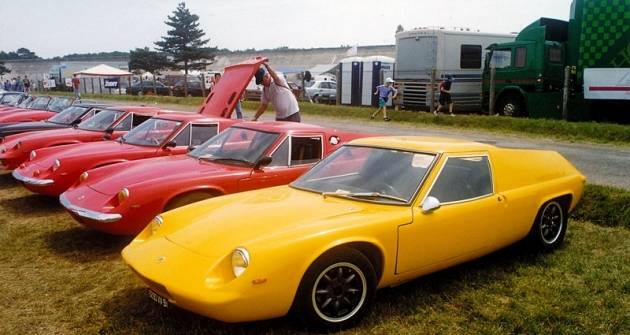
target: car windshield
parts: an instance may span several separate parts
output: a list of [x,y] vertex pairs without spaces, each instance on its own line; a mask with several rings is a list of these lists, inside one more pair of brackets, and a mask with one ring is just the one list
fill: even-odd
[[137,145],[158,147],[162,145],[170,136],[174,132],[179,129],[182,121],[155,118],[151,118],[138,126],[117,140],[125,143]]
[[196,149],[188,153],[188,157],[232,165],[250,166],[264,154],[265,154],[281,135],[277,133],[272,133],[251,129],[235,127],[231,127],[201,145]]
[[60,112],[65,109],[71,106],[73,102],[73,99],[69,98],[62,97],[58,98],[53,101],[52,102],[48,108],[49,111]]
[[108,109],[101,112],[90,118],[84,122],[80,123],[78,127],[79,129],[95,131],[104,131],[109,127],[117,120],[124,115],[126,115],[126,111],[110,110]]
[[31,96],[29,96],[17,105],[17,107],[22,108],[28,108],[32,105],[35,100],[35,97]]
[[320,193],[326,196],[331,196],[349,198],[365,201],[370,201],[394,203],[409,203],[418,189],[426,174],[437,157],[433,154],[422,153],[384,148],[344,145],[289,185],[300,189]]
[[44,110],[52,98],[48,97],[37,97],[33,102],[29,108],[32,109],[39,109]]
[[66,125],[70,125],[74,121],[83,115],[83,114],[88,107],[71,106],[47,120],[47,122]]

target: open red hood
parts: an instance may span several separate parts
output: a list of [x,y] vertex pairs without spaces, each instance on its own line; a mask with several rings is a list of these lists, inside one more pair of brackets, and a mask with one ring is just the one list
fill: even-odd
[[262,63],[269,59],[259,56],[250,60],[226,67],[221,79],[207,97],[198,111],[199,114],[221,117],[230,118],[233,111],[237,103],[241,98],[247,86]]

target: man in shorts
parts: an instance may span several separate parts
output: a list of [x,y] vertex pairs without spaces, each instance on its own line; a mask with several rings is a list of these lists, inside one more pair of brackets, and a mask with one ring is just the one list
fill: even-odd
[[453,76],[449,76],[445,81],[440,84],[440,88],[439,105],[436,111],[433,112],[436,117],[440,111],[447,102],[449,105],[449,116],[455,116],[453,113],[453,103],[451,97],[452,92],[451,87],[452,83],[454,80]]
[[377,86],[374,95],[379,95],[379,108],[371,115],[371,119],[374,119],[375,116],[382,111],[383,113],[383,121],[387,122],[391,120],[391,119],[387,117],[387,107],[386,107],[388,100],[389,94],[392,93],[392,100],[397,96],[397,90],[391,86],[394,81],[392,78],[386,78],[385,85],[381,85]]

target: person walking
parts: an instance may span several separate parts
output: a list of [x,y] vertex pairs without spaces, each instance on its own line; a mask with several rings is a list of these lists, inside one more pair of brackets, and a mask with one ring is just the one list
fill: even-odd
[[391,86],[394,81],[392,78],[386,78],[385,85],[381,85],[377,86],[374,95],[379,95],[379,108],[371,115],[371,119],[375,119],[373,118],[382,111],[383,115],[383,121],[387,122],[391,120],[391,119],[387,117],[387,107],[386,107],[390,93],[392,93],[392,100],[396,97],[398,91]]
[[454,80],[454,76],[449,76],[446,80],[441,83],[439,87],[440,89],[439,104],[438,108],[433,112],[436,117],[447,102],[449,105],[449,116],[455,116],[453,113],[453,104],[451,96],[452,91],[451,86]]
[[71,81],[73,88],[74,95],[75,99],[81,99],[80,83],[80,79],[78,78],[76,74],[73,74],[73,77]]
[[276,113],[275,121],[301,122],[301,118],[299,112],[299,106],[296,98],[285,79],[279,76],[275,70],[266,62],[257,71],[255,75],[256,85],[263,85],[261,96],[261,104],[251,121],[257,121],[260,116],[264,113],[267,108],[269,103],[272,103]]

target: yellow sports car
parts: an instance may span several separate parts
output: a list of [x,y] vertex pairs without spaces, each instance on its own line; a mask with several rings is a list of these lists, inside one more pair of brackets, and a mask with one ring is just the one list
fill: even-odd
[[150,287],[149,296],[164,307],[175,305],[215,319],[230,322],[258,320],[282,316],[292,310],[309,328],[338,329],[352,326],[371,309],[376,289],[392,286],[485,255],[525,238],[542,251],[554,250],[562,243],[567,227],[568,213],[578,204],[586,178],[558,153],[549,151],[503,149],[480,143],[452,139],[402,136],[357,139],[341,147],[289,185],[225,196],[196,203],[157,216],[122,252],[125,263]]

